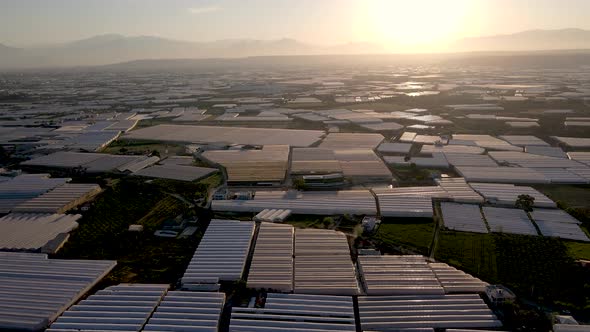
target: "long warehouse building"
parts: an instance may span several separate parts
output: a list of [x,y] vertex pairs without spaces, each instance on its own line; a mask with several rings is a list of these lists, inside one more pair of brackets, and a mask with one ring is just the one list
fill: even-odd
[[247,284],[249,288],[260,289],[270,289],[281,292],[292,292],[293,288],[293,265],[294,243],[294,227],[290,225],[277,224],[262,222],[259,227],[256,243],[248,276]]
[[168,289],[168,285],[132,284],[122,284],[101,290],[71,307],[51,325],[47,332],[92,331],[140,331],[151,316],[161,299]]
[[456,295],[410,295],[388,296],[364,296],[358,298],[359,311],[361,327],[365,331],[397,331],[425,329],[460,328],[499,328],[502,324],[478,294],[458,294]]
[[213,219],[210,223],[182,279],[183,287],[190,287],[191,284],[217,284],[222,281],[236,281],[242,278],[246,262],[249,252],[255,228],[254,222],[243,222],[232,220],[219,220]]
[[231,332],[259,332],[263,331],[314,332],[351,332],[356,331],[354,307],[352,297],[342,296],[311,295],[305,294],[279,294],[269,293],[263,308],[255,308],[233,307],[229,330]]
[[355,295],[359,293],[358,284],[356,277],[356,272],[352,262],[347,238],[344,233],[328,230],[306,229],[297,229],[295,233],[295,263],[294,292],[304,294],[347,295]]
[[116,261],[92,260],[72,260],[50,259],[44,254],[20,253],[8,253],[0,252],[0,329],[7,330],[40,331],[44,329],[69,307],[76,302],[112,270],[116,266]]

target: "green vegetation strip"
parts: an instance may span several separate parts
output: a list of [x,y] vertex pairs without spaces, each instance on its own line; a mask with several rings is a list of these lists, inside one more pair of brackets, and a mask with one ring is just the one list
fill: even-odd
[[395,252],[397,247],[401,247],[410,250],[415,251],[421,254],[427,255],[429,251],[429,247],[432,242],[434,227],[433,219],[424,219],[413,218],[409,219],[385,219],[379,227],[374,237],[380,249],[386,252],[391,251]]

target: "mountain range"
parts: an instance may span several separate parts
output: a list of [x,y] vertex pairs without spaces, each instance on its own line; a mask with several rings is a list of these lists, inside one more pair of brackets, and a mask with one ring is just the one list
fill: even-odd
[[[404,53],[373,43],[353,43],[331,46],[320,46],[306,43],[291,39],[267,40],[239,39],[204,42],[192,42],[175,40],[151,36],[126,36],[115,34],[108,34],[66,43],[34,47],[18,48],[0,44],[0,69],[37,68],[91,66],[111,64],[138,60],[165,59],[237,58],[263,56],[306,55],[333,55]],[[578,29],[563,29],[561,30],[533,30],[513,34],[461,39],[448,46],[452,52],[510,51],[590,49],[590,31]]]

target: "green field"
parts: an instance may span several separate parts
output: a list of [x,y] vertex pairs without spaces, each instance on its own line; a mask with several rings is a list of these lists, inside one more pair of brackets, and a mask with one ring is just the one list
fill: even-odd
[[432,219],[397,219],[394,218],[390,219],[386,219],[382,222],[373,238],[380,249],[386,252],[396,252],[396,247],[400,247],[417,252],[422,254],[427,255],[433,238],[434,224]]
[[565,244],[569,250],[571,256],[572,256],[576,259],[590,260],[590,243],[585,243],[569,241],[565,241]]
[[477,275],[489,282],[495,282],[497,279],[496,254],[493,239],[493,235],[462,232],[444,231],[440,231],[435,257],[438,260],[444,261],[454,266],[472,274]]
[[333,226],[333,221],[331,217],[322,217],[314,215],[291,215],[284,223],[289,224],[297,228],[312,228],[327,229]]
[[564,206],[570,208],[590,208],[590,186],[584,185],[538,185],[533,187],[538,190],[556,202],[560,203]]
[[186,154],[186,150],[183,146],[179,145],[150,142],[135,141],[116,140],[100,152],[112,154],[139,154],[146,155],[156,151],[162,157],[169,156],[182,155]]

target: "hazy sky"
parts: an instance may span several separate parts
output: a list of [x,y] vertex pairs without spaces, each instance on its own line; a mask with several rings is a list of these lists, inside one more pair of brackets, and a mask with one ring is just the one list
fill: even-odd
[[291,38],[318,44],[333,44],[364,41],[414,48],[443,44],[463,37],[509,33],[532,29],[556,29],[570,27],[590,29],[590,0],[0,0],[0,43],[15,46],[68,41],[106,33],[115,33],[127,35],[152,35],[182,40],[201,41],[240,38],[265,39]]

